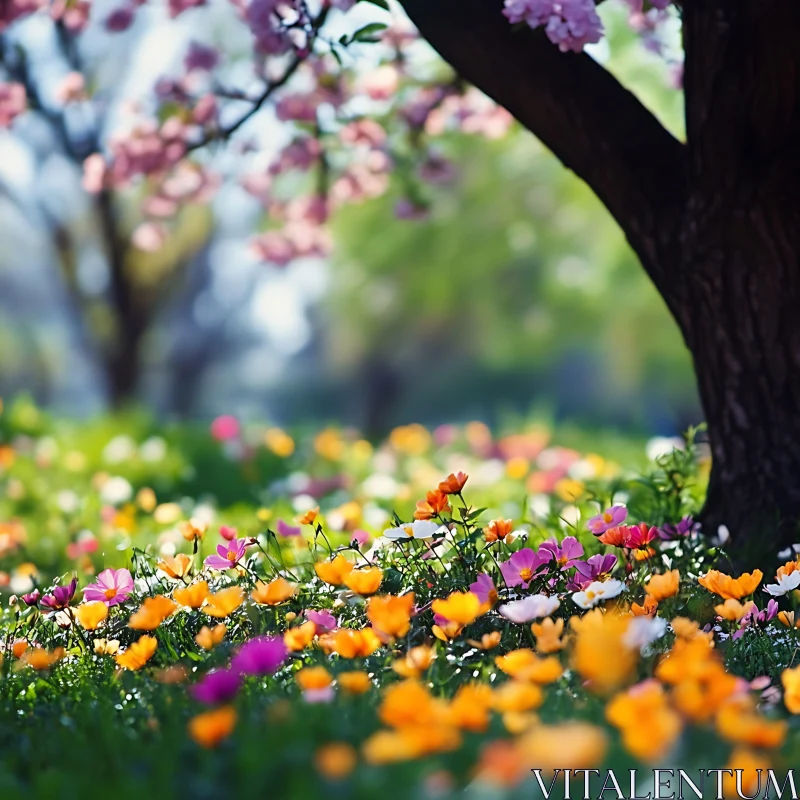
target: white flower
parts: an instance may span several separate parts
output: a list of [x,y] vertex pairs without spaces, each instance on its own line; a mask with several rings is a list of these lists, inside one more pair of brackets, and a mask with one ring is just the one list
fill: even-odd
[[532,620],[547,617],[556,611],[560,605],[559,599],[554,596],[550,597],[542,594],[537,594],[499,606],[499,613],[508,620],[517,624],[522,624]]
[[585,589],[572,595],[573,601],[583,609],[591,609],[599,603],[613,598],[619,595],[624,589],[624,584],[618,580],[612,579],[604,582],[598,581],[593,582]]
[[730,539],[730,532],[726,525],[722,524],[718,528],[716,537],[712,538],[712,544],[719,546],[725,545]]
[[623,637],[623,642],[632,649],[638,649],[643,652],[647,647],[666,633],[668,625],[666,620],[656,616],[652,617],[644,616],[640,616],[633,619]]
[[139,448],[139,454],[143,461],[152,463],[161,461],[167,456],[167,445],[164,439],[155,436],[147,439]]
[[117,464],[132,459],[136,454],[137,444],[130,436],[122,434],[113,438],[106,444],[102,454],[103,459],[106,463]]
[[390,540],[395,540],[418,539],[423,540],[432,538],[437,532],[448,533],[448,528],[430,520],[416,520],[416,521],[393,528],[388,529],[383,532],[383,536]]
[[796,571],[786,575],[782,575],[777,579],[777,583],[768,585],[764,588],[766,592],[775,597],[784,595],[796,588],[800,585],[800,571]]
[[103,485],[100,491],[100,496],[103,503],[110,505],[117,506],[130,500],[133,494],[133,489],[131,485],[125,478],[117,476],[108,478]]
[[800,544],[794,544],[781,551],[777,554],[779,559],[784,560],[793,559],[800,551]]

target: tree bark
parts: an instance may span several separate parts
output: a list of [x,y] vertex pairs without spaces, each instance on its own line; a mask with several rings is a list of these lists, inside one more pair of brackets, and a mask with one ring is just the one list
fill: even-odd
[[562,54],[539,31],[515,30],[502,16],[503,0],[400,0],[423,35],[459,73],[507,109],[592,187],[614,216],[676,320],[693,357],[714,460],[703,518],[711,533],[722,523],[730,529],[737,562],[761,563],[781,547],[800,540],[800,146],[800,3],[781,0],[683,0],[682,8],[685,55],[686,144],[679,143],[610,74],[586,55]]

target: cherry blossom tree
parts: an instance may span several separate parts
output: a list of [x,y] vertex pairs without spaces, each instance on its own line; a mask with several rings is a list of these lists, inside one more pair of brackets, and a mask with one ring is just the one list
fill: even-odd
[[[685,86],[686,141],[679,141],[587,48],[603,39],[603,23],[595,0],[398,0],[419,32],[453,69],[416,57],[415,32],[390,16],[388,0],[233,0],[227,6],[248,38],[246,71],[235,54],[205,42],[189,45],[179,74],[165,76],[155,85],[151,103],[135,108],[129,125],[102,134],[84,158],[84,189],[114,206],[124,197],[138,198],[134,243],[151,250],[167,240],[180,205],[206,197],[220,181],[237,181],[263,203],[265,224],[252,240],[253,253],[274,266],[329,253],[331,242],[324,223],[338,207],[385,193],[391,177],[405,188],[395,213],[412,220],[428,213],[425,183],[447,180],[453,168],[436,150],[436,136],[452,128],[487,136],[501,136],[513,118],[532,132],[595,191],[619,225],[678,323],[695,363],[714,458],[705,513],[706,525],[728,524],[742,550],[793,540],[800,513],[800,354],[800,327],[795,310],[800,289],[796,135],[800,129],[800,6],[790,0],[607,0],[626,4],[646,47],[659,51],[661,25],[681,25],[684,62],[674,64]],[[4,82],[0,84],[0,125],[11,126],[36,103],[15,65],[14,28],[31,15],[50,15],[69,52],[80,54],[84,31],[97,27],[119,37],[157,9],[174,18],[197,13],[213,0],[167,0],[166,8],[137,0],[122,0],[110,10],[84,0],[6,0],[2,7]],[[258,120],[285,123],[286,139],[259,162]],[[62,88],[64,98],[101,105],[104,100],[76,77]],[[225,144],[238,157],[224,159]]]

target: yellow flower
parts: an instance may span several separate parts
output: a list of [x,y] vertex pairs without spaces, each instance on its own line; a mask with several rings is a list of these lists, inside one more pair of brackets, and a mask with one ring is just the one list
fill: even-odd
[[321,746],[314,755],[314,762],[318,772],[329,780],[340,780],[350,774],[357,764],[357,754],[352,745],[342,742],[334,742]]
[[196,743],[206,748],[211,748],[216,746],[231,734],[235,726],[237,717],[235,709],[230,706],[224,706],[217,709],[199,714],[191,719],[188,724],[188,730],[191,737]]
[[128,626],[133,629],[138,630],[154,630],[169,616],[176,610],[177,606],[174,602],[164,595],[158,595],[154,597],[147,597],[137,611],[133,613],[129,619]]
[[425,645],[421,645],[416,647],[410,648],[403,658],[395,660],[392,664],[392,669],[404,678],[415,678],[420,676],[423,672],[429,668],[435,657],[435,652],[433,648]]
[[645,591],[648,597],[652,599],[655,603],[659,603],[676,595],[679,591],[680,577],[680,573],[677,569],[672,571],[651,576],[650,580],[645,586]]
[[517,744],[520,761],[524,765],[535,764],[544,771],[552,771],[556,769],[589,769],[599,766],[603,761],[608,745],[606,733],[599,727],[585,722],[566,722],[558,725],[537,725],[519,739]]
[[379,717],[383,723],[392,727],[400,728],[412,726],[434,726],[446,722],[447,710],[446,706],[442,701],[431,696],[427,688],[415,680],[407,680],[388,686],[383,693],[383,697],[379,710]]
[[143,635],[137,641],[132,644],[122,653],[116,656],[116,662],[121,668],[135,671],[140,669],[151,659],[157,648],[157,642],[156,638],[148,635]]
[[347,560],[344,556],[338,555],[332,561],[315,563],[314,568],[316,573],[321,580],[331,585],[338,586],[343,585],[347,577],[354,568],[353,564]]
[[192,559],[189,555],[183,554],[179,554],[175,556],[165,556],[162,560],[158,561],[156,566],[169,577],[175,579],[180,579],[191,573]]
[[264,439],[266,446],[276,455],[281,458],[288,458],[295,452],[295,442],[286,432],[279,428],[271,428],[266,431]]
[[478,597],[471,592],[453,592],[445,599],[435,599],[432,604],[433,612],[446,618],[449,622],[456,623],[462,626],[469,624],[489,610],[487,605],[482,605]]
[[383,571],[377,567],[371,567],[364,569],[354,569],[345,576],[344,581],[345,585],[357,594],[364,596],[373,594],[377,592],[383,579]]
[[371,628],[365,628],[361,630],[341,629],[334,634],[333,641],[334,651],[344,658],[367,657],[377,650],[381,644],[380,640]]
[[484,650],[488,650],[493,649],[499,645],[501,641],[501,634],[498,630],[485,634],[478,640],[468,639],[467,642],[473,647]]
[[651,761],[664,757],[680,734],[682,726],[679,715],[670,708],[667,697],[661,684],[654,680],[649,680],[635,686],[625,692],[614,697],[606,706],[606,719],[621,731],[624,746],[632,756],[644,761]]
[[367,605],[367,616],[375,630],[388,638],[398,638],[406,635],[410,627],[410,620],[414,607],[415,596],[413,592],[400,596],[387,595],[371,597]]
[[489,724],[489,712],[493,703],[492,689],[487,684],[464,684],[458,689],[449,706],[449,722],[457,728],[474,732],[484,732]]
[[284,602],[293,596],[297,589],[297,585],[291,583],[282,577],[278,577],[269,583],[265,583],[261,581],[257,582],[255,589],[251,595],[252,600],[257,604],[274,606]]
[[93,640],[94,652],[98,655],[115,655],[119,650],[119,640],[95,639]]
[[749,573],[745,573],[736,579],[716,570],[710,570],[706,575],[698,578],[698,583],[705,588],[725,599],[732,599],[739,600],[744,597],[753,594],[763,578],[763,573],[759,570]]
[[140,508],[146,513],[152,513],[157,504],[157,498],[155,492],[150,487],[143,487],[138,492],[136,496],[136,500]]
[[206,604],[200,609],[207,615],[217,618],[223,618],[228,616],[241,606],[244,600],[244,593],[240,586],[234,586],[221,590],[214,594],[209,595],[206,600]]
[[581,617],[571,617],[570,627],[574,633],[574,637],[571,656],[573,667],[588,682],[591,689],[602,694],[610,692],[628,681],[632,676],[637,664],[639,652],[627,645],[624,638],[632,618],[612,613],[605,613],[599,609],[593,609]]
[[713,643],[713,631],[706,632],[700,631],[700,626],[698,622],[682,617],[676,617],[671,622],[672,630],[678,638],[689,640],[697,638],[703,639],[710,643]]
[[788,725],[785,720],[769,721],[757,713],[753,699],[748,694],[731,698],[720,708],[716,718],[716,730],[723,738],[733,743],[768,749],[779,747],[784,743]]
[[521,681],[511,680],[503,684],[493,691],[493,708],[500,713],[528,711],[539,707],[543,701],[543,691],[538,685]]
[[78,622],[84,629],[92,631],[96,630],[99,626],[108,616],[108,608],[103,602],[97,601],[83,603],[74,609],[75,616]]
[[337,682],[342,690],[351,694],[362,694],[368,691],[373,685],[368,673],[361,671],[347,671],[337,674]]
[[310,620],[298,626],[287,630],[284,634],[284,642],[288,650],[293,651],[301,651],[310,644],[316,634],[316,626],[314,622]]
[[195,642],[203,649],[209,651],[219,644],[224,638],[227,629],[225,625],[221,623],[211,628],[207,626],[202,626],[195,638]]
[[331,674],[324,668],[320,666],[308,667],[300,669],[295,675],[295,679],[297,683],[303,691],[311,691],[324,689],[331,685],[333,681]]
[[530,649],[520,649],[496,658],[495,663],[507,674],[519,680],[528,681],[542,685],[549,684],[559,679],[564,671],[557,657],[538,658]]
[[176,588],[173,592],[173,596],[175,600],[179,605],[195,609],[200,608],[209,594],[209,587],[207,581],[201,580],[187,587]]
[[554,489],[555,494],[563,501],[572,503],[578,500],[583,494],[585,490],[585,485],[580,481],[568,478],[563,478],[556,483]]
[[727,599],[721,604],[715,606],[714,609],[717,614],[724,619],[729,621],[736,622],[740,621],[749,611],[755,607],[754,601],[749,601],[743,604],[739,600]]
[[558,652],[564,648],[565,644],[561,637],[562,637],[564,629],[564,619],[553,620],[549,617],[538,623],[534,622],[531,626],[531,630],[536,638],[536,648],[539,653],[548,654]]

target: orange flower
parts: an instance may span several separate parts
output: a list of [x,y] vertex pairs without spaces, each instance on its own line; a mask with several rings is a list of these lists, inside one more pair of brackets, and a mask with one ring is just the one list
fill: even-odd
[[531,630],[536,638],[536,648],[538,652],[545,654],[555,653],[563,649],[565,644],[562,638],[564,627],[564,619],[553,620],[549,617],[544,619],[539,623],[534,622],[531,626]]
[[425,686],[415,680],[407,680],[388,686],[383,693],[383,697],[379,711],[379,717],[383,723],[392,727],[401,728],[411,726],[434,726],[445,721],[447,713],[446,707],[442,700],[433,697]]
[[495,710],[502,713],[527,711],[539,707],[543,701],[543,691],[538,685],[521,681],[511,680],[503,684],[493,691],[493,706]]
[[795,627],[800,629],[800,618],[796,622],[795,611],[780,611],[777,616],[778,620],[787,627],[791,628]]
[[800,561],[795,560],[795,561],[786,562],[783,566],[779,567],[777,571],[776,578],[778,581],[781,578],[793,573],[794,572],[800,570]]
[[188,521],[183,522],[179,525],[179,529],[184,539],[191,541],[202,540],[208,527],[206,523],[196,519],[191,519]]
[[332,684],[333,679],[330,673],[322,666],[301,668],[295,675],[295,679],[297,683],[303,691],[313,691],[327,688]]
[[749,601],[743,604],[739,600],[728,599],[722,604],[717,605],[713,608],[719,616],[728,621],[738,622],[751,610],[756,606],[753,600]]
[[490,717],[489,713],[493,702],[492,690],[487,684],[464,684],[458,689],[449,706],[449,723],[461,729],[479,733],[485,731],[489,724]]
[[24,640],[16,640],[12,646],[12,653],[15,658],[20,658],[25,652],[28,648],[28,642]]
[[658,603],[663,601],[676,595],[679,591],[680,575],[679,570],[672,570],[672,571],[651,576],[650,580],[645,586],[645,591],[649,598]]
[[368,673],[361,671],[348,671],[337,674],[337,682],[342,690],[351,694],[362,694],[367,692],[372,686],[372,682]]
[[58,647],[51,651],[40,647],[27,648],[22,654],[19,661],[20,666],[29,666],[38,671],[48,669],[64,657],[66,653],[63,647]]
[[209,593],[209,587],[207,581],[203,580],[195,583],[187,587],[176,588],[173,592],[173,597],[179,605],[195,609],[200,608],[207,597]]
[[314,568],[317,575],[322,581],[334,586],[339,586],[344,584],[346,578],[354,568],[353,564],[346,559],[343,555],[338,555],[332,561],[320,562],[314,564]]
[[626,526],[618,526],[608,530],[598,537],[599,541],[609,546],[625,547],[628,540],[628,532]]
[[140,669],[151,659],[157,648],[157,642],[156,638],[148,635],[143,635],[137,641],[132,644],[122,653],[116,656],[116,661],[119,667],[129,670],[136,671]]
[[460,494],[462,491],[469,477],[466,473],[462,472],[455,473],[450,473],[447,478],[439,483],[438,490],[444,494]]
[[760,570],[756,570],[751,573],[745,573],[736,579],[716,570],[710,570],[706,575],[698,578],[698,582],[701,586],[725,599],[739,600],[744,597],[753,594],[763,578],[763,574]]
[[319,747],[314,756],[314,761],[317,771],[328,780],[341,780],[351,773],[355,767],[358,759],[356,751],[350,744],[343,742],[333,742]]
[[288,650],[293,651],[301,651],[311,643],[316,633],[316,626],[314,622],[310,620],[298,626],[287,630],[284,634],[284,642]]
[[203,626],[195,637],[195,642],[204,650],[210,651],[223,640],[227,629],[225,625],[221,623],[211,628],[207,626]]
[[131,629],[153,631],[169,616],[176,610],[177,604],[164,595],[157,595],[153,597],[147,597],[137,611],[133,613],[129,619],[128,625]]
[[385,637],[393,639],[405,636],[410,627],[410,620],[414,607],[415,596],[413,592],[400,596],[386,595],[373,597],[368,601],[366,614],[374,629]]
[[206,748],[213,748],[230,735],[236,723],[237,717],[235,709],[231,706],[224,706],[217,709],[202,713],[192,718],[188,724],[188,730],[191,737],[196,743]]
[[785,720],[769,721],[756,712],[754,700],[747,695],[730,698],[721,708],[716,717],[716,728],[720,736],[733,743],[771,749],[781,746],[785,739],[788,726]]
[[416,647],[410,648],[403,658],[395,660],[392,664],[392,669],[404,678],[415,678],[420,676],[423,672],[429,668],[435,657],[435,652],[433,648],[425,645],[421,645]]
[[244,600],[244,593],[240,586],[233,586],[221,590],[208,596],[206,600],[206,604],[201,609],[205,614],[217,618],[223,618],[228,616],[241,606]]
[[572,663],[577,672],[588,682],[591,689],[600,693],[606,693],[625,683],[632,675],[638,662],[639,650],[626,645],[625,636],[632,618],[610,613],[605,613],[599,609],[593,609],[581,617],[572,617],[569,624],[574,634],[572,652]]
[[426,499],[422,501],[417,502],[414,517],[417,520],[428,520],[445,512],[450,511],[450,507],[447,494],[437,489],[426,493]]
[[92,631],[96,630],[99,626],[108,616],[108,608],[103,602],[97,601],[82,603],[74,611],[77,621],[84,629]]
[[658,607],[658,602],[649,596],[646,596],[642,606],[635,602],[631,604],[631,612],[633,616],[653,616],[656,614]]
[[314,508],[309,510],[302,515],[297,518],[297,522],[302,525],[313,525],[317,518],[320,510],[318,506]]
[[363,569],[354,569],[345,577],[344,581],[345,585],[357,594],[364,596],[371,595],[377,592],[383,579],[383,571],[377,567],[370,567]]
[[800,667],[796,667],[792,669],[785,669],[781,676],[781,680],[784,690],[784,704],[791,714],[800,714]]
[[464,626],[457,622],[444,620],[441,624],[434,624],[431,630],[435,637],[440,640],[446,642],[450,641],[458,637],[462,632]]
[[251,595],[252,600],[258,604],[273,606],[281,604],[293,596],[297,589],[297,585],[292,583],[281,577],[279,577],[267,584],[261,581],[257,582],[255,589]]
[[172,579],[180,579],[191,573],[192,559],[189,555],[183,554],[179,554],[176,556],[166,556],[161,560],[157,562],[157,567]]
[[483,605],[477,595],[469,592],[452,592],[447,599],[437,599],[432,602],[432,609],[434,613],[440,615],[450,622],[457,623],[463,626],[469,624],[489,610],[488,605]]
[[361,630],[341,629],[334,634],[333,641],[334,652],[345,658],[367,657],[377,650],[381,644],[380,640],[371,628],[365,628]]
[[534,727],[518,741],[519,757],[522,764],[527,765],[533,763],[540,765],[543,770],[550,771],[557,769],[588,769],[599,766],[603,761],[608,745],[606,733],[599,727],[588,723],[575,721],[552,725],[538,725]]
[[510,536],[514,529],[512,520],[508,519],[498,519],[490,522],[483,531],[485,542],[490,543],[501,540],[508,542]]
[[531,649],[519,649],[495,658],[496,665],[504,672],[517,680],[528,681],[543,685],[556,681],[563,673],[563,669],[559,660],[555,657],[540,658]]
[[493,632],[484,634],[478,642],[478,640],[468,639],[467,642],[473,647],[484,650],[489,650],[498,646],[501,641],[501,634],[498,630]]

